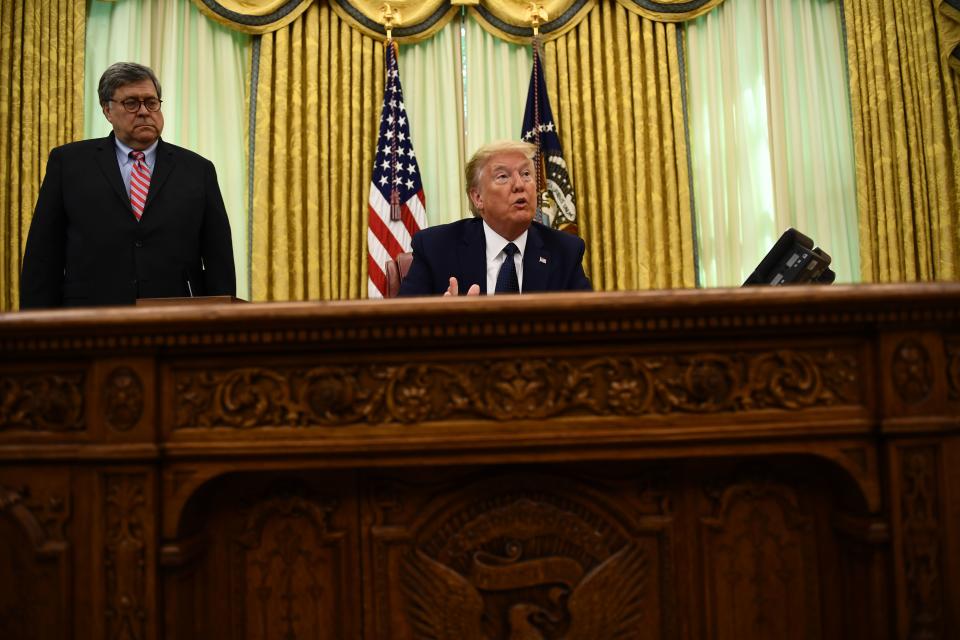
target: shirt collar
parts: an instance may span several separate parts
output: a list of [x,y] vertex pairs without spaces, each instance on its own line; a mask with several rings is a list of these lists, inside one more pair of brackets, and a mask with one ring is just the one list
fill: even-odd
[[[506,245],[511,242],[498,234],[484,220],[483,225],[486,249],[486,259],[488,264],[501,253]],[[517,248],[522,259],[525,250],[525,246],[528,234],[528,230],[524,230],[522,234],[512,241]]]
[[[128,156],[133,149],[125,144],[115,137],[118,161],[122,165],[133,160]],[[154,167],[154,162],[159,141],[159,137],[151,146],[144,150],[145,160],[148,167]]]

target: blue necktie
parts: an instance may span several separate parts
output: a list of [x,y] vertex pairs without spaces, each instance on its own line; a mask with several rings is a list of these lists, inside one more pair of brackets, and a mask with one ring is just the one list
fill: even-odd
[[498,273],[495,290],[495,294],[507,293],[520,294],[520,288],[514,259],[514,255],[519,254],[519,249],[512,243],[508,243],[503,250],[506,255],[505,259]]

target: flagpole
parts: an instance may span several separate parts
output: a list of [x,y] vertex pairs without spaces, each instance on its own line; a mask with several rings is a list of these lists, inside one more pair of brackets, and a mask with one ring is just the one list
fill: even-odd
[[[541,135],[539,81],[538,77],[534,86],[534,125],[536,152],[534,159],[536,178],[537,200],[537,208],[539,213],[541,202],[546,192],[545,176],[543,171]],[[547,18],[547,13],[543,5],[536,2],[530,2],[528,8],[528,14],[533,33],[531,42],[533,58],[533,69],[534,75],[542,72],[542,67],[539,60],[540,50],[540,38],[539,27]]]
[[[393,168],[391,175],[391,186],[389,202],[391,221],[400,221],[402,217],[400,198],[397,186],[397,141],[394,137],[391,141],[391,163]],[[388,2],[382,5],[380,10],[386,34],[386,39],[384,43],[386,55],[388,49],[392,49],[394,57],[398,56],[398,46],[392,38],[393,27],[400,21],[400,13]],[[395,117],[395,113],[391,113],[391,117]]]

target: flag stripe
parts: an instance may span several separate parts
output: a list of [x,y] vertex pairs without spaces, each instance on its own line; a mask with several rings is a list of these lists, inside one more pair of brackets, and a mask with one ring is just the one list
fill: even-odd
[[[399,244],[404,247],[409,247],[413,235],[409,230],[408,226],[401,221],[394,221],[390,220],[390,206],[379,191],[375,189],[371,191],[370,202],[370,207],[378,216],[387,229],[393,234]],[[395,253],[390,256],[395,258]],[[414,232],[420,229],[416,228]],[[403,209],[401,206],[401,214]]]
[[[383,297],[386,293],[386,276],[380,265],[372,257],[368,255],[368,272],[371,287],[368,287],[368,297]],[[379,296],[370,295],[373,290]]]
[[405,252],[404,248],[397,239],[390,231],[379,215],[374,214],[369,217],[370,228],[373,233],[381,242],[387,251],[391,258],[395,258],[399,253]]
[[401,209],[401,220],[408,233],[411,238],[416,232],[420,230],[420,226],[416,218],[415,209],[411,208],[419,208],[420,202],[418,198],[411,198],[408,202],[403,205]]
[[425,210],[423,204],[423,192],[421,191],[406,202],[404,209],[410,214],[410,221],[405,223],[410,231],[411,237],[417,231],[426,226]]
[[379,238],[374,234],[372,230],[368,228],[367,238],[368,244],[368,256],[371,256],[375,260],[377,264],[381,265],[385,264],[387,260],[391,258],[387,250],[383,245]]

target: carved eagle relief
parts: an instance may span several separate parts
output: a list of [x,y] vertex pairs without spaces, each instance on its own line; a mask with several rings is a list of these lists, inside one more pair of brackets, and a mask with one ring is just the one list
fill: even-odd
[[[649,564],[643,550],[629,542],[587,573],[574,559],[558,556],[521,560],[522,551],[516,549],[503,558],[481,551],[473,552],[470,576],[465,576],[415,548],[404,560],[402,582],[408,600],[407,613],[415,637],[437,640],[486,640],[496,638],[515,640],[545,640],[552,637],[570,640],[599,640],[642,637],[643,599]],[[499,618],[498,623],[491,624],[492,618]],[[494,634],[486,630],[497,628]]]

